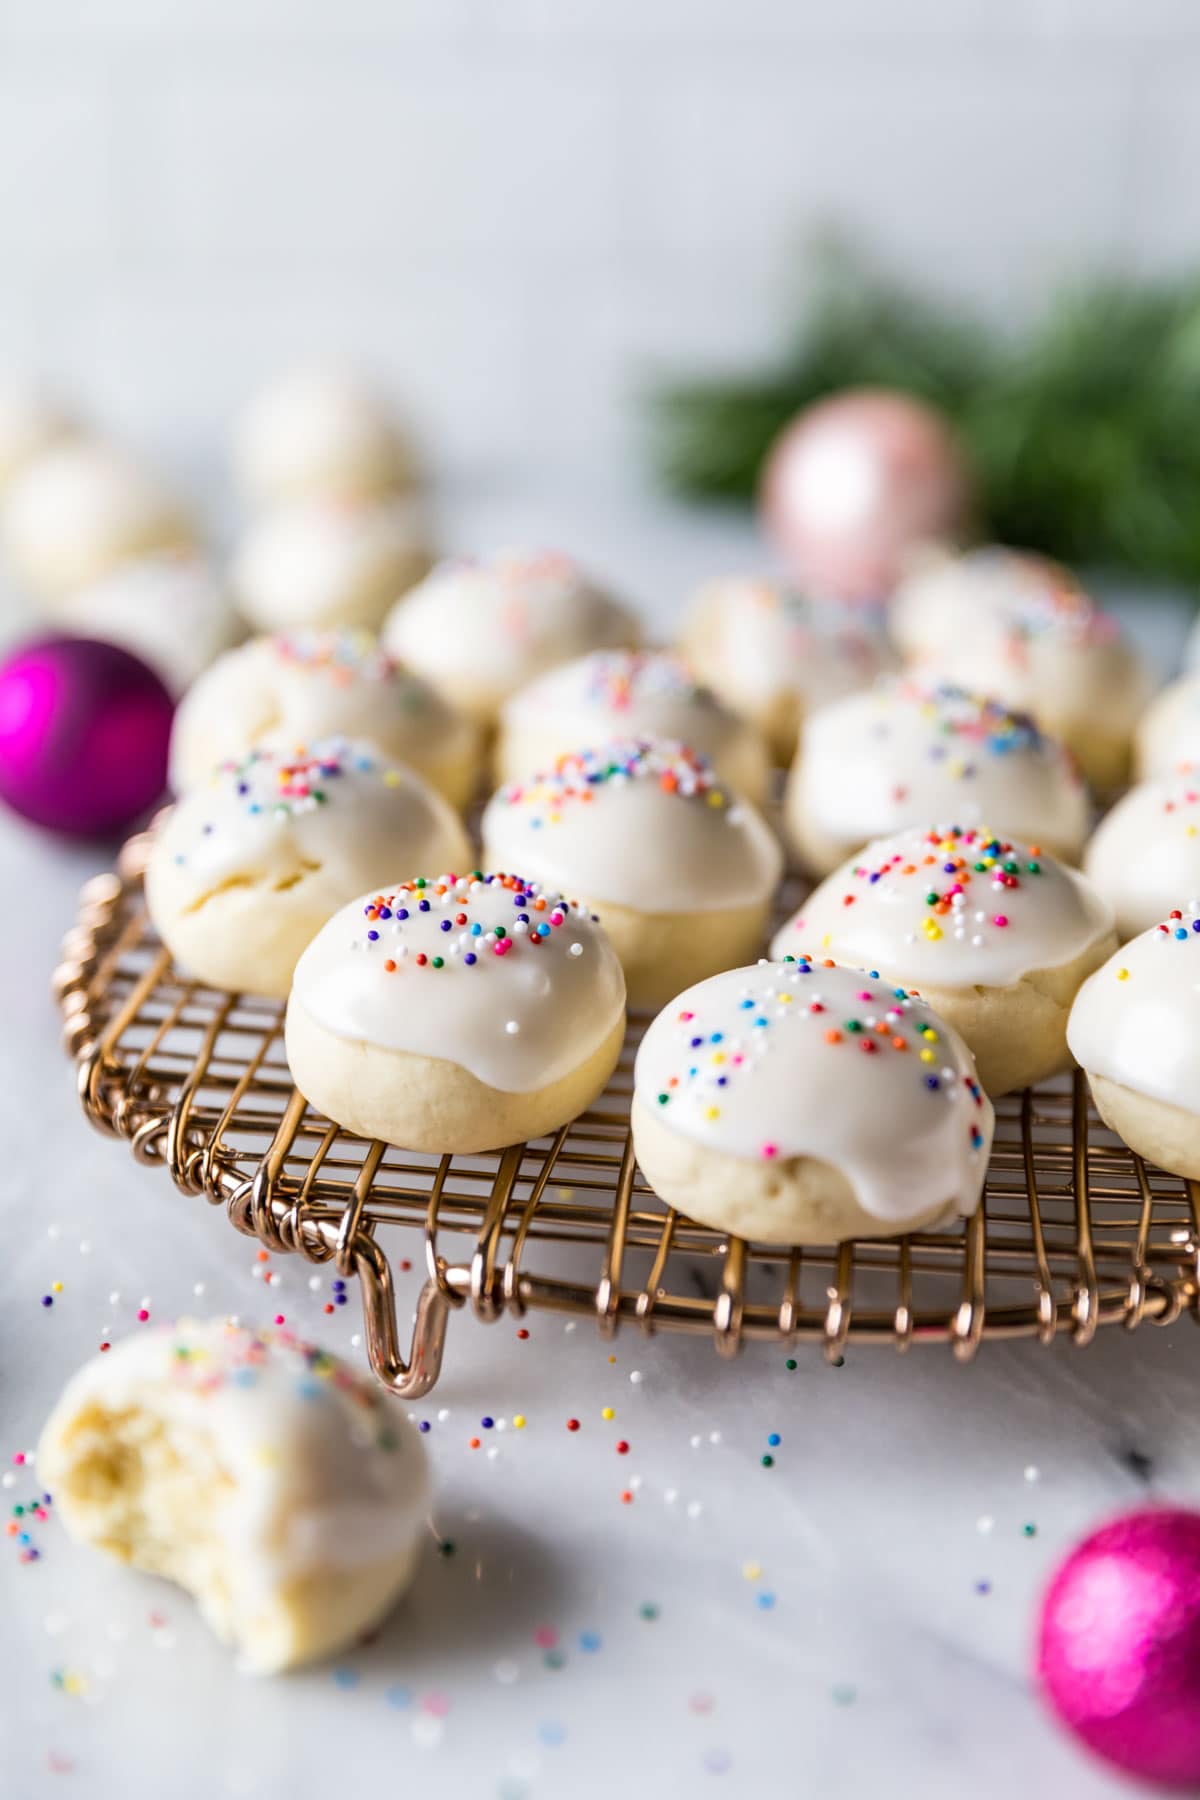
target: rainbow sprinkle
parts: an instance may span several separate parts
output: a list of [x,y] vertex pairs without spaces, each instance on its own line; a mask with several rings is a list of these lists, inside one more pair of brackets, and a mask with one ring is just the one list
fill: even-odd
[[[436,879],[416,878],[387,893],[376,894],[362,909],[367,925],[363,947],[382,954],[382,969],[391,976],[404,968],[437,971],[460,966],[479,969],[490,960],[537,949],[573,915],[591,917],[578,904],[546,891],[539,884],[508,873],[484,874],[477,870],[467,877],[449,873]],[[515,915],[508,924],[488,928],[470,917],[470,906],[482,891],[498,888],[510,892]],[[439,911],[445,915],[438,922],[444,937],[441,953],[413,952],[404,940],[406,926],[414,919]]]
[[561,756],[550,771],[502,788],[496,797],[498,804],[526,809],[534,815],[529,822],[535,828],[560,824],[565,812],[573,813],[590,802],[597,788],[633,781],[653,781],[665,792],[686,799],[702,798],[710,807],[725,808],[731,800],[705,758],[677,743],[639,738],[618,741],[597,749],[585,749]]

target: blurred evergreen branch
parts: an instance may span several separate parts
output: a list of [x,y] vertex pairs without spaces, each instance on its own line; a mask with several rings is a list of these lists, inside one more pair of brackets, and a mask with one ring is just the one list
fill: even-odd
[[1094,567],[1107,567],[1200,586],[1200,274],[1149,284],[1109,278],[1064,293],[1026,333],[1014,339],[879,279],[840,252],[825,252],[815,302],[794,348],[760,376],[666,381],[650,397],[653,455],[663,479],[676,491],[692,497],[749,501],[772,437],[800,407],[846,386],[887,385],[915,394],[942,408],[960,432],[976,469],[984,529],[993,538]]

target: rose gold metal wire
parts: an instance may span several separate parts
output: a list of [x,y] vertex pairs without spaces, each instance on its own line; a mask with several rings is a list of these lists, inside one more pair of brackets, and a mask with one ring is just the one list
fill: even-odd
[[[482,1157],[425,1157],[354,1137],[311,1111],[289,1081],[279,1005],[206,989],[177,975],[146,919],[141,894],[145,838],[127,844],[117,872],[88,882],[53,980],[84,1111],[97,1129],[126,1138],[140,1160],[165,1163],[178,1187],[226,1207],[233,1225],[276,1251],[298,1253],[360,1282],[369,1361],[382,1383],[408,1398],[427,1392],[438,1376],[449,1314],[467,1303],[486,1321],[539,1309],[593,1318],[605,1336],[632,1322],[646,1330],[708,1332],[721,1356],[733,1357],[748,1338],[816,1342],[831,1361],[856,1344],[948,1343],[959,1360],[970,1361],[985,1340],[1030,1337],[1049,1344],[1061,1332],[1086,1345],[1103,1324],[1171,1323],[1185,1308],[1200,1317],[1200,1188],[1145,1165],[1107,1132],[1092,1110],[1082,1074],[1000,1102],[984,1202],[969,1221],[950,1230],[792,1250],[725,1237],[659,1204],[637,1169],[627,1122],[637,1021],[605,1097],[555,1138]],[[404,1230],[423,1233],[426,1271],[407,1357],[401,1347],[391,1245]]]

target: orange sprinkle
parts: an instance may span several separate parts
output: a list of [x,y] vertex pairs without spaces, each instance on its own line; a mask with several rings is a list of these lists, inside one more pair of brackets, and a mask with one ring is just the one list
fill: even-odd
[[842,1036],[841,1032],[831,1027],[824,1033],[825,1041],[830,1044],[835,1044],[841,1041]]
[[394,959],[385,959],[384,966],[386,972],[395,972],[397,965]]

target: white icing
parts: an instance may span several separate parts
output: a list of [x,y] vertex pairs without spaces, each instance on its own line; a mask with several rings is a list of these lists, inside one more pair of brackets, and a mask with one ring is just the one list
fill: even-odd
[[975,1080],[974,1062],[962,1040],[926,1004],[859,970],[777,961],[716,975],[686,990],[662,1010],[644,1036],[635,1064],[635,1097],[665,1127],[723,1154],[758,1162],[808,1156],[827,1162],[845,1173],[864,1209],[882,1221],[902,1221],[941,1203],[965,1216],[975,1209],[985,1174],[993,1127],[993,1109]]
[[[625,987],[619,961],[596,921],[555,894],[494,879],[433,877],[424,888],[368,894],[346,906],[325,925],[301,956],[294,976],[293,997],[318,1024],[340,1038],[457,1063],[490,1087],[509,1093],[535,1092],[570,1074],[602,1045],[624,1013]],[[550,928],[535,946],[531,940],[545,924]],[[512,949],[497,953],[504,940]]]
[[714,763],[748,730],[746,724],[723,705],[710,688],[698,684],[680,658],[667,651],[599,650],[548,671],[518,691],[502,708],[501,728],[517,733],[536,731],[547,744],[554,743],[553,756],[571,752],[583,745],[607,743],[615,738],[652,737],[685,743]]
[[199,1437],[210,1442],[233,1486],[214,1490],[207,1525],[224,1544],[227,1578],[248,1614],[255,1594],[267,1596],[290,1580],[317,1570],[350,1570],[402,1554],[421,1530],[430,1492],[425,1454],[416,1431],[380,1390],[332,1356],[305,1346],[282,1330],[255,1332],[220,1321],[182,1321],[172,1327],[145,1327],[88,1362],[70,1379],[45,1428],[38,1469],[50,1485],[57,1469],[70,1466],[72,1425],[98,1406],[111,1415],[137,1414],[160,1423],[178,1440]]
[[684,644],[701,677],[741,710],[756,713],[776,699],[796,696],[810,710],[864,687],[893,662],[882,632],[872,628],[866,610],[808,598],[773,581],[738,575],[710,582],[696,594]]
[[465,832],[451,808],[410,769],[389,763],[372,744],[331,737],[294,752],[260,747],[239,760],[221,764],[206,783],[191,789],[173,808],[155,840],[154,861],[170,874],[170,892],[180,905],[189,905],[230,879],[249,875],[258,881],[290,880],[303,873],[312,894],[322,893],[330,912],[373,880],[396,878],[426,866],[462,865],[471,855]]
[[[252,524],[234,558],[232,581],[247,616],[263,628],[336,624],[360,610],[364,593],[369,603],[377,588],[408,579],[423,549],[424,533],[420,504],[409,496],[380,499],[323,498],[279,504]],[[376,619],[389,603],[386,591],[374,611]]]
[[366,630],[302,630],[257,638],[225,654],[197,680],[178,707],[172,732],[171,773],[176,789],[192,784],[219,758],[238,754],[267,737],[285,749],[331,735],[355,735],[422,770],[445,758],[468,755],[475,737],[470,727],[449,708],[431,685],[389,656]]
[[1085,872],[1115,910],[1126,936],[1158,923],[1176,903],[1200,900],[1200,772],[1199,768],[1162,781],[1145,782],[1131,789],[1103,819],[1085,851]]
[[350,370],[320,365],[297,368],[277,379],[251,401],[240,424],[234,452],[242,484],[253,498],[271,503],[307,494],[373,491],[408,485],[412,475],[410,455],[388,407],[362,379]]
[[1135,1091],[1192,1113],[1200,1113],[1200,913],[1191,905],[1148,929],[1117,950],[1081,987],[1069,1017],[1067,1037],[1071,1053],[1083,1068]]
[[1184,765],[1200,764],[1200,673],[1192,672],[1171,683],[1158,694],[1141,719],[1137,733],[1139,771],[1144,777],[1167,777]]
[[506,551],[487,558],[458,558],[439,565],[393,609],[383,627],[386,648],[452,693],[456,682],[486,691],[497,705],[543,670],[593,648],[616,647],[637,641],[635,620],[619,604],[593,585],[571,558],[554,551]]
[[1061,849],[1081,846],[1087,830],[1087,797],[1081,780],[1063,747],[1041,734],[1028,716],[1010,713],[994,702],[952,687],[929,688],[902,678],[881,680],[873,690],[846,698],[814,715],[805,726],[796,773],[794,801],[801,815],[823,833],[849,847],[931,819],[993,829]]
[[53,446],[28,465],[7,488],[3,510],[3,532],[6,548],[22,574],[34,584],[60,591],[97,575],[102,568],[151,543],[189,542],[192,535],[175,498],[147,467],[117,447],[100,441],[79,439]]
[[122,563],[98,579],[60,598],[53,607],[55,618],[79,633],[119,644],[147,660],[176,694],[193,682],[231,642],[237,629],[226,591],[211,564],[194,550],[184,549],[135,558]]
[[487,860],[492,867],[518,869],[596,902],[607,901],[647,913],[667,914],[753,905],[770,896],[782,873],[782,855],[773,833],[754,808],[736,797],[715,777],[708,762],[676,744],[651,740],[624,740],[562,758],[556,771],[502,787],[486,808],[481,827]]
[[773,938],[772,955],[808,953],[855,965],[884,968],[892,978],[909,985],[948,988],[1012,986],[1024,975],[1070,962],[1112,930],[1112,912],[1084,877],[1042,853],[983,833],[932,831],[916,826],[871,844],[827,878]]

